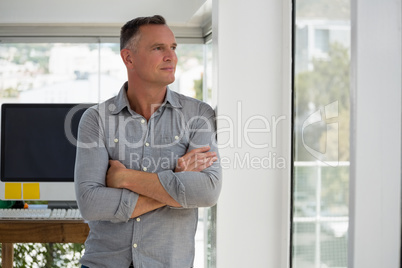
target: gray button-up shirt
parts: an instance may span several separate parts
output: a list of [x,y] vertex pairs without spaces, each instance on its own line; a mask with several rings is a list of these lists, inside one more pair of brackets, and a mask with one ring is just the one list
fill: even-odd
[[[132,261],[135,268],[188,268],[193,266],[194,256],[194,239],[198,218],[198,207],[207,207],[216,204],[221,188],[221,170],[219,161],[201,172],[174,172],[177,159],[192,149],[208,145],[211,146],[211,151],[217,152],[215,118],[214,110],[205,103],[168,90],[164,102],[148,121],[130,108],[126,93],[127,82],[117,96],[103,103],[90,108],[82,116],[79,127],[75,176],[76,194],[79,207],[84,218],[89,221],[90,233],[85,244],[85,253],[80,263],[92,268],[107,267],[128,267]],[[183,207],[177,208],[166,206],[132,219],[130,219],[138,198],[138,194],[126,189],[106,188],[105,179],[109,159],[120,160],[127,168],[156,173],[165,190]]]

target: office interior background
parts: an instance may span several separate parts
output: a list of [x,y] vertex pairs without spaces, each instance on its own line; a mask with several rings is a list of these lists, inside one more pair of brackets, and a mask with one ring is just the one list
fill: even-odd
[[[198,229],[195,268],[254,267],[258,268],[381,267],[401,267],[401,50],[401,1],[387,0],[289,0],[203,0],[101,1],[75,0],[64,2],[44,0],[0,1],[0,102],[31,102],[62,103],[101,102],[115,95],[125,80],[125,70],[119,55],[119,29],[125,22],[135,17],[162,14],[166,19],[177,37],[179,62],[175,82],[170,86],[173,90],[208,102],[217,112],[218,140],[224,177],[223,191],[216,207],[200,209]],[[42,267],[32,262],[31,267]]]

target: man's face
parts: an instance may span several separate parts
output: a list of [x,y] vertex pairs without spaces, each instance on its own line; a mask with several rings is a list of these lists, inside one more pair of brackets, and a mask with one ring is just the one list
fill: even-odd
[[140,27],[140,35],[136,47],[133,52],[133,69],[136,81],[151,85],[165,86],[174,82],[177,59],[175,50],[177,45],[173,32],[165,25],[146,25]]

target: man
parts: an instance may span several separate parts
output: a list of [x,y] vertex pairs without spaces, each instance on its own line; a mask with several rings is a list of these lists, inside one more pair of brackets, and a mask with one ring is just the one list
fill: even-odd
[[194,255],[194,239],[197,223],[198,207],[207,207],[216,204],[221,188],[221,170],[218,159],[214,118],[214,111],[207,104],[171,91],[166,86],[174,81],[177,58],[175,51],[177,44],[174,36],[161,15],[134,19],[123,26],[121,32],[121,56],[127,69],[128,79],[117,96],[103,103],[88,109],[82,117],[79,128],[75,177],[77,201],[83,217],[89,221],[90,233],[87,239],[85,253],[80,262],[86,267],[183,268],[193,267]]

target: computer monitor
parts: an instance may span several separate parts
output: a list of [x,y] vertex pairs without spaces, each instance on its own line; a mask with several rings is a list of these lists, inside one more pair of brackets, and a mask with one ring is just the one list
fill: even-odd
[[0,178],[0,200],[16,200],[75,201],[74,178],[74,170],[76,150],[76,140],[79,121],[83,113],[91,104],[3,104],[1,108],[1,144],[0,155],[1,159]]

